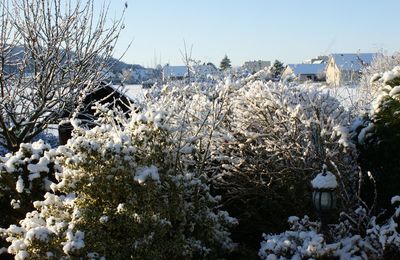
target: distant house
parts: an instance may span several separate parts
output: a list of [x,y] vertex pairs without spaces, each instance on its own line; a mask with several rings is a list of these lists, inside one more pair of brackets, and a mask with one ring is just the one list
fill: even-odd
[[175,66],[165,65],[162,70],[162,77],[163,81],[182,80],[189,77],[189,75],[192,79],[194,77],[198,79],[199,78],[204,78],[208,76],[209,75],[215,74],[219,70],[211,63],[207,64],[197,65],[194,65],[188,68],[187,66]]
[[303,62],[305,64],[318,64],[327,63],[329,59],[329,57],[327,56],[321,55],[319,56],[318,56],[314,58],[312,58]]
[[188,70],[187,66],[171,66],[168,64],[164,66],[162,70],[162,78],[165,83],[165,81],[174,80],[181,80],[188,76]]
[[348,53],[346,54],[332,54],[330,55],[326,71],[326,77],[327,83],[334,86],[338,86],[342,84],[346,84],[359,81],[360,76],[363,68],[370,65],[374,59],[379,54],[375,53]]
[[325,72],[326,64],[288,64],[282,74],[282,79],[287,77],[291,75],[295,75],[297,77],[298,81],[302,82],[310,80],[313,81],[324,81],[325,79]]

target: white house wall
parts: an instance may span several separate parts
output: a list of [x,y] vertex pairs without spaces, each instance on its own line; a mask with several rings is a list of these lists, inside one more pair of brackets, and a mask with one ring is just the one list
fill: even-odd
[[281,78],[284,78],[294,73],[293,72],[293,71],[288,65],[285,70],[283,72]]
[[329,61],[326,71],[326,80],[329,85],[338,86],[340,85],[341,79],[341,73],[339,69],[337,67],[333,59],[331,58]]

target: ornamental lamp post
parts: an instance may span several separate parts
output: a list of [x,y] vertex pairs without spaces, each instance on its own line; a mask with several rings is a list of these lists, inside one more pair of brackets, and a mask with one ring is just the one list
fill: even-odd
[[326,239],[329,239],[329,231],[327,223],[327,218],[329,214],[336,206],[336,196],[335,192],[338,185],[335,175],[328,171],[326,165],[323,165],[323,169],[311,182],[313,188],[312,201],[320,218],[321,222],[321,229]]

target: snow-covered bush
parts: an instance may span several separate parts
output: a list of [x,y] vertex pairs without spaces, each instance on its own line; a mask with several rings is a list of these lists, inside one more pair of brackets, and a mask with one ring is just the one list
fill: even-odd
[[167,123],[168,113],[158,110],[145,110],[139,114],[134,114],[128,119],[114,111],[101,107],[97,107],[100,114],[97,126],[90,130],[79,128],[75,122],[74,136],[66,146],[60,146],[57,150],[63,171],[56,175],[59,182],[51,187],[53,192],[46,193],[45,200],[34,202],[35,210],[29,213],[18,225],[1,230],[11,244],[7,250],[22,259],[51,258],[59,259],[63,257],[97,259],[103,257],[111,259],[129,259],[214,258],[235,248],[226,227],[237,223],[236,219],[230,217],[226,211],[218,210],[219,198],[210,195],[208,185],[194,172],[189,172],[186,163],[180,160],[178,155],[184,148],[178,149],[171,138],[176,130]]
[[167,122],[182,130],[176,132],[179,145],[187,148],[188,154],[198,153],[202,152],[207,154],[207,164],[216,162],[221,165],[220,174],[214,179],[223,178],[225,173],[250,174],[256,174],[254,181],[263,184],[268,183],[272,173],[283,175],[287,172],[299,171],[312,173],[320,168],[324,162],[333,163],[340,169],[350,172],[355,168],[350,166],[353,159],[353,144],[347,140],[347,131],[343,128],[349,125],[353,117],[351,113],[345,110],[337,99],[314,88],[301,90],[276,83],[259,81],[251,77],[235,81],[227,79],[215,85],[193,84],[185,87],[165,86],[160,92],[156,91],[157,98],[149,102],[153,106],[161,108],[168,112]]
[[53,148],[57,148],[55,147],[59,146],[59,140],[58,136],[55,135],[47,130],[44,131],[40,133],[34,138],[33,138],[32,142],[35,142],[39,140],[43,140],[45,143],[50,145],[52,149]]
[[[264,259],[369,259],[396,259],[400,253],[400,235],[399,231],[400,217],[400,196],[395,196],[392,200],[392,204],[397,204],[394,214],[388,219],[379,225],[376,217],[369,218],[365,225],[366,231],[362,234],[353,231],[358,229],[357,225],[360,223],[351,219],[341,220],[338,224],[330,225],[330,229],[329,240],[326,239],[327,234],[320,233],[321,227],[320,222],[313,222],[306,216],[301,220],[297,217],[293,216],[288,219],[291,229],[279,234],[263,234],[264,239],[261,243],[261,247],[259,251],[259,256]],[[358,208],[356,212],[361,219],[366,217],[364,208]]]
[[0,157],[0,197],[1,209],[0,226],[4,227],[11,224],[15,224],[25,215],[27,211],[31,210],[33,201],[43,198],[44,194],[50,190],[50,186],[55,180],[54,176],[61,171],[56,161],[56,151],[51,149],[50,145],[46,144],[41,140],[29,144],[21,144],[19,150],[13,154],[11,153],[6,154],[5,157]]
[[400,65],[400,53],[394,53],[393,55],[389,55],[379,54],[375,57],[372,63],[368,66],[364,67],[362,73],[360,81],[360,90],[365,92],[365,97],[369,103],[372,102],[380,90],[379,86],[375,84],[375,78],[382,76],[386,72],[391,70],[395,67]]
[[[318,170],[324,162],[331,160],[337,164],[346,167],[351,154],[346,153],[352,150],[351,144],[347,142],[341,128],[348,125],[353,116],[341,106],[339,101],[334,98],[315,89],[305,90],[299,90],[282,85],[257,81],[250,83],[238,90],[231,99],[231,112],[229,116],[229,127],[233,137],[227,144],[220,144],[230,152],[232,157],[247,159],[242,153],[247,150],[251,152],[250,156],[255,160],[260,160],[258,164],[269,165],[268,173],[294,169],[301,171],[308,170]],[[244,164],[238,160],[229,160],[228,163],[236,167]],[[270,181],[267,173],[265,182]],[[258,174],[262,175],[263,170]]]
[[[235,231],[235,235],[242,243],[252,243],[255,248],[258,244],[257,234],[265,230],[278,231],[286,228],[286,223],[282,220],[293,214],[305,214],[313,209],[310,202],[311,192],[308,183],[313,173],[325,163],[332,166],[342,173],[340,188],[344,189],[344,184],[349,184],[349,188],[355,185],[353,174],[355,166],[353,145],[347,141],[346,131],[342,131],[344,126],[348,125],[352,118],[351,114],[343,108],[335,98],[315,89],[299,89],[268,81],[261,77],[265,71],[261,71],[260,75],[241,78],[229,77],[215,84],[195,83],[185,86],[169,85],[160,90],[152,90],[156,98],[149,101],[152,106],[160,107],[169,113],[166,121],[183,131],[176,132],[174,138],[179,147],[183,147],[179,157],[198,172],[207,173],[215,194],[222,195],[222,202],[229,212],[240,219],[240,225]],[[353,201],[350,192],[343,192],[342,202],[349,204]]]
[[[25,217],[25,214],[33,209],[32,201],[41,200],[46,192],[50,190],[50,186],[55,180],[54,175],[60,172],[60,168],[56,162],[56,155],[55,151],[51,149],[50,145],[46,144],[41,140],[29,144],[21,144],[19,150],[13,154],[9,153],[0,158],[0,227],[7,227],[12,224],[17,224],[19,220]],[[5,246],[4,241],[0,241],[0,246]]]
[[400,92],[400,66],[397,66],[392,69],[374,76],[373,83],[377,91],[377,95],[373,103],[369,114],[355,121],[352,131],[353,139],[357,146],[360,152],[360,161],[361,165],[365,171],[370,171],[376,180],[378,195],[378,207],[384,208],[388,207],[387,201],[399,191],[400,187],[400,163],[398,159],[400,156]]
[[228,211],[240,220],[239,231],[245,243],[252,241],[253,245],[257,244],[255,233],[265,230],[276,232],[285,228],[286,223],[282,220],[291,215],[313,212],[311,202],[311,190],[308,184],[313,174],[325,163],[335,169],[334,173],[340,173],[340,206],[345,207],[353,203],[355,199],[351,192],[356,184],[354,173],[356,167],[354,149],[353,145],[347,141],[345,128],[351,121],[352,115],[341,106],[338,100],[315,89],[300,90],[277,83],[254,81],[246,84],[229,96],[229,110],[219,132],[227,138],[214,139],[211,147],[212,163],[208,169],[213,177],[215,190],[221,194]]
[[[43,132],[39,133],[38,135],[33,138],[31,143],[38,142],[36,141],[42,140],[52,148],[58,147],[59,143],[58,137],[53,134],[46,131]],[[4,156],[8,153],[11,152],[5,147],[0,145],[0,156]]]

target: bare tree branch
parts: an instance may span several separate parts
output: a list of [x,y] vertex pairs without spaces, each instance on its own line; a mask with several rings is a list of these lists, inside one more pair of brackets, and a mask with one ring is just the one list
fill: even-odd
[[110,66],[114,47],[123,26],[123,19],[124,9],[120,18],[112,21],[107,20],[108,7],[103,6],[97,15],[94,10],[94,0],[78,1],[74,2],[57,0],[7,0],[0,3],[0,92],[1,96],[0,105],[0,144],[12,151],[17,150],[21,142],[28,142],[50,124],[57,123],[60,117],[73,111],[78,105],[79,97],[95,89],[104,78]]

